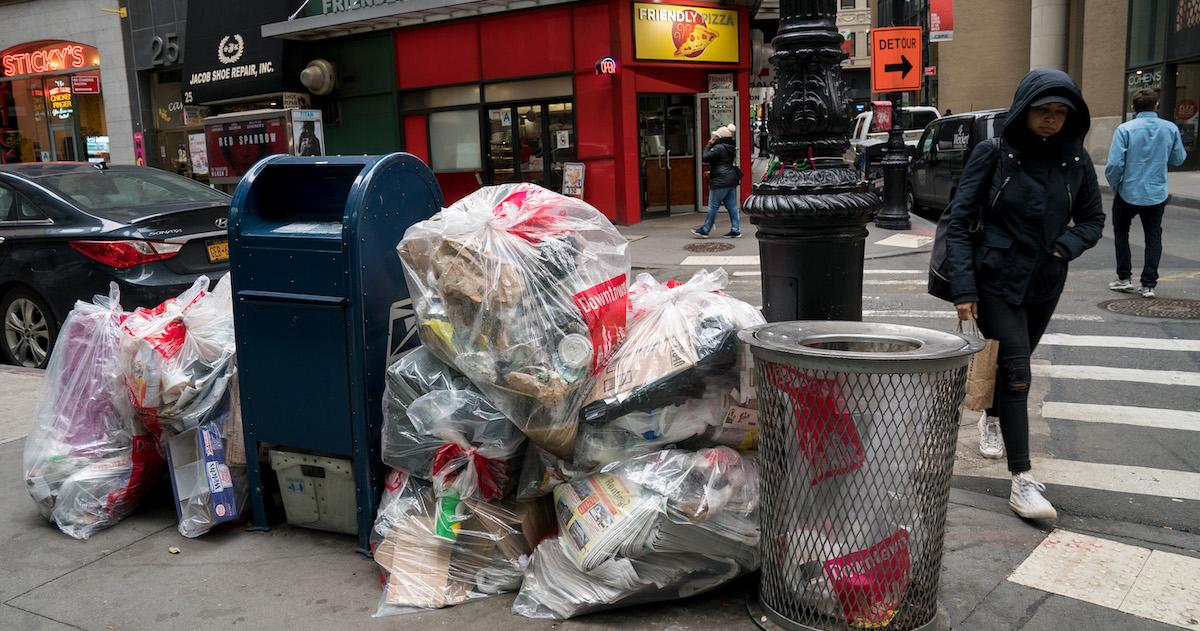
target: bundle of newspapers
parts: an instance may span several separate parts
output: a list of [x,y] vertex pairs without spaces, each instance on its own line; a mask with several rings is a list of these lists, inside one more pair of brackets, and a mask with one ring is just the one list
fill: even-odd
[[755,459],[726,447],[698,450],[664,450],[605,467],[603,471],[558,486],[553,495],[560,536],[541,542],[526,570],[522,587],[513,609],[514,613],[537,618],[564,618],[619,605],[688,596],[705,591],[758,567],[758,477]]

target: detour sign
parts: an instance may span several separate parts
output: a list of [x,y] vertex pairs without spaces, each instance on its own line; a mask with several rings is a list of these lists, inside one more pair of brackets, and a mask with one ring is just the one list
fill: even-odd
[[875,29],[871,32],[872,90],[877,93],[915,91],[920,90],[922,83],[922,70],[924,66],[922,56],[922,41],[923,33],[921,27],[892,27]]

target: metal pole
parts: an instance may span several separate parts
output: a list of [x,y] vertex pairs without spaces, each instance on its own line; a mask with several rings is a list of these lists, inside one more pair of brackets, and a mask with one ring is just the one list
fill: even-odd
[[776,71],[776,89],[768,115],[772,158],[767,174],[744,204],[746,214],[757,227],[763,282],[763,312],[768,321],[797,320],[861,320],[863,259],[867,232],[865,225],[875,217],[880,205],[879,196],[867,190],[866,181],[846,163],[843,154],[850,145],[846,134],[850,123],[839,63],[848,56],[841,48],[843,38],[836,29],[837,0],[780,0],[780,31],[773,41],[775,51],[770,60]]
[[759,142],[759,157],[770,157],[768,145],[769,140],[768,127],[768,114],[769,106],[765,99],[760,111]]
[[883,207],[875,222],[878,227],[891,230],[911,230],[911,222],[907,207],[908,161],[907,149],[899,123],[900,109],[900,99],[897,95],[893,100],[892,127],[889,133],[885,156],[882,162],[884,178]]

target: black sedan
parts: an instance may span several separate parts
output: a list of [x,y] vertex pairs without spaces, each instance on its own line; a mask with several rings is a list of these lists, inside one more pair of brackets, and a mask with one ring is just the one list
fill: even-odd
[[60,326],[77,300],[90,300],[95,294],[107,294],[110,281],[118,283],[123,307],[154,306],[191,285],[199,275],[219,276],[228,266],[227,222],[230,199],[226,194],[189,179],[163,171],[142,167],[79,163],[39,163],[0,166],[0,359],[27,367],[45,367]]

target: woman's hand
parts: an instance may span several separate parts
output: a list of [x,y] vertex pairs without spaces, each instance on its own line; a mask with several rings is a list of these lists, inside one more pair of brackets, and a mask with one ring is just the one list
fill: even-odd
[[967,321],[976,319],[978,310],[976,302],[964,302],[966,303],[956,304],[957,313],[960,320]]

